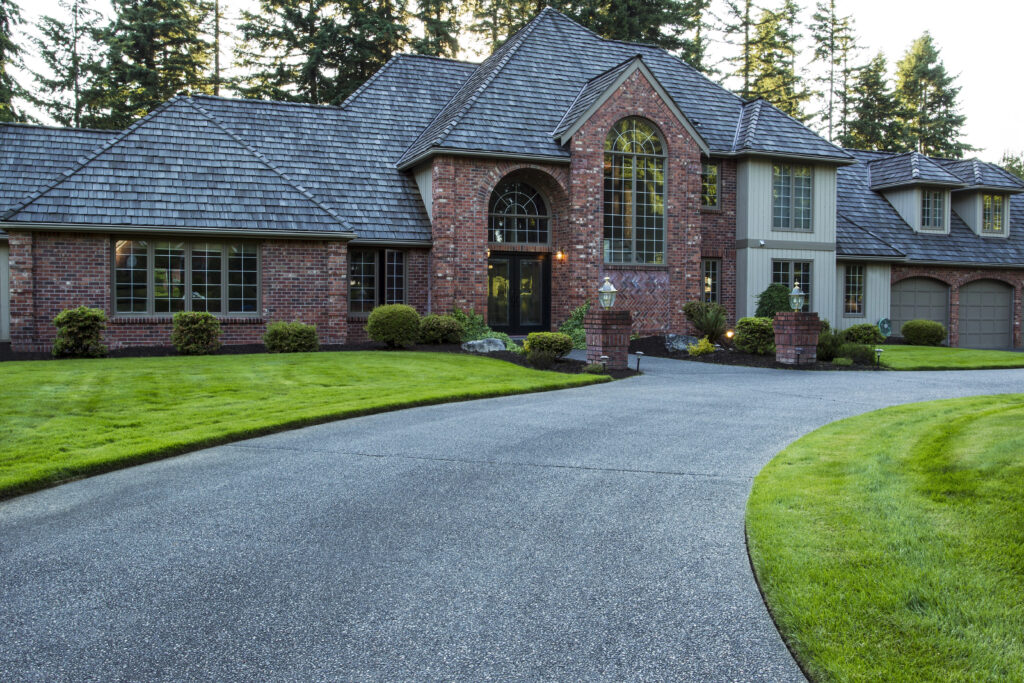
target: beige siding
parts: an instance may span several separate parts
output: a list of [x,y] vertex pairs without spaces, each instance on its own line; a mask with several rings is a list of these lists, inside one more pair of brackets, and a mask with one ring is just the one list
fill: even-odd
[[835,253],[830,251],[787,249],[750,248],[738,250],[737,305],[739,317],[752,315],[756,309],[756,297],[772,282],[772,263],[776,260],[801,261],[812,261],[811,310],[818,313],[820,317],[835,320],[836,283],[835,266]]
[[914,230],[918,230],[920,226],[920,216],[921,198],[920,191],[916,188],[907,188],[909,189],[887,190],[883,192],[885,197],[901,216]]
[[871,263],[863,264],[865,268],[865,316],[848,317],[844,316],[844,305],[843,301],[845,284],[845,269],[847,264],[839,263],[836,267],[836,316],[830,319],[836,329],[845,329],[851,326],[865,322],[875,324],[881,319],[890,317],[891,269],[889,264],[875,264]]
[[10,339],[10,326],[9,305],[10,300],[9,291],[9,252],[7,242],[0,242],[0,341],[6,341]]
[[738,163],[737,174],[736,224],[736,240],[743,240],[748,238],[748,225],[750,218],[749,206],[753,203],[750,196],[751,178],[751,163],[748,159]]
[[432,165],[428,163],[417,167],[414,171],[414,176],[425,207],[429,218],[432,220]]
[[813,231],[772,230],[772,164],[770,160],[755,159],[742,161],[739,165],[737,184],[737,240],[747,239],[773,241],[832,243],[836,240],[836,172],[834,167],[813,167]]
[[836,236],[836,198],[837,194],[836,177],[836,169],[832,167],[815,167],[813,181],[813,207],[814,229],[812,235],[801,235],[807,239],[818,242],[835,242]]
[[966,192],[952,195],[952,208],[974,232],[980,234],[982,227],[982,209],[981,194],[974,192]]

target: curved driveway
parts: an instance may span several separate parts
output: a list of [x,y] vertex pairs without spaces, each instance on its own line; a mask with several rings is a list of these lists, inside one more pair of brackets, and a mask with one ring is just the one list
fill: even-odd
[[1024,391],[1024,370],[947,373],[786,372],[644,359],[644,377],[580,389],[422,408],[332,423],[220,447],[81,481],[0,504],[0,671],[4,680],[508,680],[801,680],[765,609],[748,566],[743,534],[744,505],[754,476],[776,452],[801,434],[836,419],[892,404],[970,394]]

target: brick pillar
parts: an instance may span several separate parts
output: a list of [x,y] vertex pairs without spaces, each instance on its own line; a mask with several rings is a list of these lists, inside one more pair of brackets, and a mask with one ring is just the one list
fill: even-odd
[[776,360],[781,363],[788,364],[812,364],[816,362],[816,348],[821,328],[820,320],[817,313],[787,312],[780,312],[775,315],[773,322],[776,350]]
[[632,316],[628,310],[607,310],[591,307],[584,320],[584,326],[586,337],[588,363],[598,363],[601,356],[608,356],[606,367],[610,369],[626,369],[628,360],[628,352],[632,322]]

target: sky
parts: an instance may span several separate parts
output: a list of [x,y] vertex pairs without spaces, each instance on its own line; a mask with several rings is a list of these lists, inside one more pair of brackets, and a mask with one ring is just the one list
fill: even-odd
[[[973,154],[986,161],[999,161],[1004,152],[1024,153],[1024,88],[1019,87],[1019,70],[1024,63],[1020,42],[1024,36],[1024,0],[836,0],[840,13],[853,16],[861,50],[860,61],[865,62],[880,50],[886,53],[892,68],[914,40],[925,31],[932,33],[948,72],[958,76],[957,84],[962,87],[960,99],[962,113],[966,114],[965,140],[980,151]],[[19,0],[27,25],[43,14],[61,15],[57,0]],[[231,24],[241,8],[255,9],[256,0],[221,0]],[[478,60],[480,51],[478,46],[468,45],[465,57]],[[109,12],[108,0],[93,0],[97,9]],[[720,43],[711,47],[712,54],[720,54],[727,48]],[[781,4],[781,0],[763,0],[760,4],[770,6]],[[808,6],[803,18],[808,23],[812,11]],[[36,61],[30,53],[25,60],[30,66]],[[810,7],[814,0],[797,0]],[[21,82],[28,84],[30,79],[23,77]],[[807,57],[800,66],[807,67]],[[724,0],[713,0],[719,6]],[[801,53],[809,56],[809,48]]]

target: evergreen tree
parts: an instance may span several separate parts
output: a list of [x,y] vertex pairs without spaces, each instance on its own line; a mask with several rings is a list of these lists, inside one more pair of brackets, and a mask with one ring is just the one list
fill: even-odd
[[796,74],[796,46],[800,36],[797,32],[799,8],[793,0],[786,0],[778,11],[764,10],[757,24],[752,53],[750,95],[754,97],[762,97],[782,111],[799,120],[806,119],[801,107],[810,97],[810,93],[803,87],[801,78]]
[[1007,151],[1003,155],[1000,164],[1006,170],[1024,180],[1024,151],[1015,155]]
[[88,0],[60,0],[59,5],[65,12],[68,21],[49,16],[42,16],[37,25],[39,36],[31,38],[37,54],[45,65],[48,73],[33,73],[42,95],[32,98],[34,103],[45,111],[61,126],[92,127],[101,115],[97,109],[98,97],[97,75],[101,68],[99,61],[99,45],[97,41],[102,15],[88,5]]
[[686,22],[685,31],[686,37],[682,38],[683,43],[678,55],[682,60],[705,74],[710,74],[715,71],[711,65],[707,63],[707,48],[709,43],[705,23],[710,11],[711,0],[690,0],[686,5]]
[[546,3],[532,0],[527,1],[519,0],[473,0],[472,11],[473,22],[470,27],[471,31],[484,38],[491,50],[498,48],[509,37],[525,25],[532,18],[543,9]]
[[838,105],[838,112],[835,123],[835,139],[837,140],[848,134],[853,114],[852,110],[853,104],[852,91],[861,68],[853,64],[853,57],[856,50],[856,37],[852,27],[852,18],[847,18],[846,30],[840,33],[838,38],[839,80],[836,101]]
[[14,31],[21,22],[20,9],[14,0],[0,0],[0,122],[23,122],[27,118],[15,107],[14,98],[23,96],[25,92],[15,79],[11,72],[15,68],[21,66],[21,48],[14,40]]
[[837,117],[837,108],[843,109],[843,92],[848,83],[842,82],[849,79],[849,52],[853,49],[854,43],[851,18],[838,15],[835,0],[819,0],[809,28],[814,44],[813,61],[824,65],[824,73],[814,79],[822,88],[823,107],[820,117],[823,129],[830,141],[837,138],[836,119],[846,120],[841,110]]
[[745,99],[750,99],[752,95],[753,66],[755,47],[755,33],[758,27],[758,23],[755,19],[754,12],[761,10],[750,0],[726,0],[726,16],[723,31],[726,42],[738,48],[738,54],[731,57],[728,60],[736,66],[732,75],[739,78],[741,84],[739,95]]
[[417,38],[412,41],[411,47],[416,53],[443,57],[455,57],[459,50],[458,38],[460,27],[458,16],[458,6],[455,0],[416,0],[417,4],[416,17],[422,25],[424,33],[423,37]]
[[340,63],[336,86],[340,100],[347,96],[361,85],[397,53],[407,48],[410,33],[404,0],[374,0],[368,3],[361,0],[348,0],[348,21],[344,28],[345,40],[350,42],[349,57]]
[[841,135],[839,139],[842,146],[868,150],[895,150],[898,146],[898,117],[900,109],[890,88],[887,73],[888,68],[887,61],[883,53],[878,53],[867,65],[861,68],[855,80],[850,97],[852,104],[852,115],[847,132]]
[[961,158],[965,152],[974,149],[961,140],[966,117],[959,113],[957,100],[961,88],[954,85],[955,77],[948,75],[930,33],[926,33],[915,41],[897,65],[896,96],[901,108],[899,116],[900,128],[896,148],[904,150],[915,150],[929,155]]

